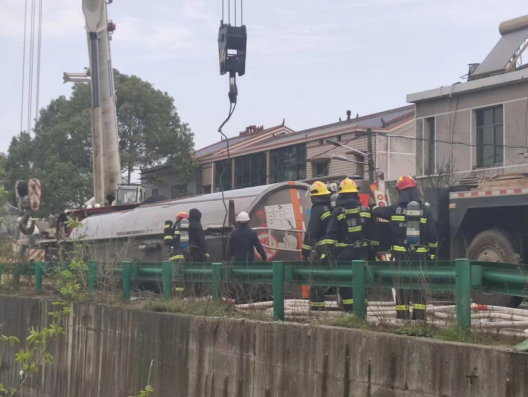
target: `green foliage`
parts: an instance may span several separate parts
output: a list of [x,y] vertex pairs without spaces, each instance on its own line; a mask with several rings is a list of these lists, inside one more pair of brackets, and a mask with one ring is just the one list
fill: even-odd
[[[16,180],[37,177],[41,182],[43,195],[41,203],[41,209],[37,215],[46,217],[50,214],[57,214],[68,208],[78,208],[93,196],[93,176],[91,122],[91,91],[88,85],[74,85],[70,98],[61,96],[51,101],[47,107],[40,110],[40,116],[34,128],[34,139],[28,132],[23,132],[12,139],[7,158],[0,157],[0,178],[10,193],[9,197],[14,204],[15,197],[13,189]],[[181,122],[175,107],[173,98],[137,77],[124,75],[114,69],[114,79],[116,88],[119,146],[123,169],[129,176],[134,168],[170,163],[179,174],[184,184],[194,176],[194,148],[193,135],[187,124]]]
[[123,168],[127,172],[129,183],[130,174],[134,168],[151,166],[168,162],[174,165],[175,170],[184,182],[188,180],[193,176],[194,168],[194,148],[193,135],[187,124],[181,122],[174,105],[174,99],[167,93],[156,89],[149,83],[142,80],[136,76],[128,76],[115,72],[115,80],[117,101],[119,144]]
[[316,325],[327,325],[340,327],[360,329],[371,329],[374,327],[366,321],[359,318],[352,314],[345,314],[335,317],[331,317],[321,318],[313,322],[315,326]]
[[394,330],[393,329],[393,333],[401,335],[421,337],[428,337],[433,338],[438,335],[439,329],[433,326],[426,323],[418,322],[419,323],[410,324],[402,326]]
[[149,397],[151,393],[155,392],[151,385],[147,385],[144,390],[140,391],[138,397]]

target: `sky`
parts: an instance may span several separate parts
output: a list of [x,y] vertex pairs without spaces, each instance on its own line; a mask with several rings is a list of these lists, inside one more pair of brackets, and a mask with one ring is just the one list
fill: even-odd
[[[406,105],[406,94],[453,84],[467,73],[467,64],[481,62],[499,39],[499,22],[528,14],[527,0],[318,0],[244,1],[244,22],[248,30],[246,75],[238,79],[238,107],[223,131],[229,136],[236,136],[249,125],[262,125],[266,128],[281,124],[284,118],[288,127],[299,130],[335,122],[349,110],[360,116]],[[173,96],[182,121],[188,123],[194,133],[197,150],[219,140],[218,127],[228,113],[228,77],[218,74],[217,34],[222,12],[222,0],[114,0],[108,7],[109,18],[117,25],[112,42],[113,67],[123,73],[136,75]],[[89,62],[81,0],[43,0],[41,71],[39,91],[39,107],[44,107],[54,98],[71,93],[71,84],[63,84],[63,72],[82,72]],[[24,31],[24,0],[0,0],[0,151],[6,152],[12,137],[21,131],[22,64]],[[22,129],[27,130],[27,102],[24,107]],[[32,108],[36,107],[34,94]]]

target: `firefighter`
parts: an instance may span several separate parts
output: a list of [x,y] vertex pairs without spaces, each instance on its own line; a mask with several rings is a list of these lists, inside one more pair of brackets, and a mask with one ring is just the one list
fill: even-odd
[[189,213],[181,211],[177,214],[173,228],[174,231],[172,240],[172,253],[171,260],[182,261],[184,260],[184,254],[189,251],[187,249],[189,245]]
[[248,225],[250,218],[247,212],[243,211],[236,216],[236,221],[239,226],[230,236],[228,258],[234,257],[234,260],[238,262],[254,262],[254,251],[255,248],[263,261],[267,261],[267,256],[255,230],[251,229]]
[[[411,176],[403,175],[397,180],[398,204],[387,207],[374,207],[371,215],[388,220],[390,225],[391,251],[392,260],[402,267],[407,260],[422,261],[429,259],[435,259],[436,251],[438,244],[438,235],[436,223],[428,207],[422,203],[415,180]],[[397,318],[404,319],[409,319],[409,304],[412,297],[413,303],[413,320],[425,320],[426,303],[424,290],[396,290],[396,302]]]
[[[329,255],[334,255],[337,260],[367,260],[372,239],[373,231],[373,226],[370,209],[362,204],[360,200],[356,183],[352,180],[347,178],[342,181],[338,188],[338,196],[336,202],[336,208],[333,210],[330,223],[328,227],[325,239],[329,249]],[[353,312],[353,301],[352,288],[345,287],[339,289],[342,300],[344,312]]]
[[[311,213],[307,231],[302,246],[302,256],[304,260],[313,262],[319,260],[324,255],[325,243],[324,239],[331,217],[331,193],[323,182],[317,181],[312,184],[309,192],[312,203]],[[320,287],[310,286],[310,308],[313,310],[324,310],[324,303],[325,287]]]
[[189,211],[189,258],[191,262],[205,262],[209,260],[209,255],[207,250],[203,228],[201,222],[201,218],[202,214],[198,209],[194,208]]

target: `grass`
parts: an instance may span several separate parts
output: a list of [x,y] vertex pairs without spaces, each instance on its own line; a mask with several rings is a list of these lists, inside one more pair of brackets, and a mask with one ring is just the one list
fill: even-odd
[[145,302],[142,308],[148,311],[170,313],[178,313],[199,316],[214,317],[237,318],[247,318],[262,321],[271,321],[270,316],[260,311],[237,311],[232,303],[222,302],[217,302],[210,299],[194,299],[190,298],[185,300],[177,298],[167,300],[162,298],[152,298]]
[[520,340],[514,337],[500,334],[492,330],[486,331],[478,330],[474,330],[470,332],[459,327],[454,323],[449,325],[445,328],[441,328],[433,325],[421,322],[414,322],[401,326],[397,326],[386,324],[381,324],[377,325],[369,323],[351,314],[343,314],[342,316],[320,319],[312,322],[313,325],[323,325],[366,330],[391,333],[411,337],[431,338],[448,342],[456,342],[483,345],[506,346],[512,346],[518,344]]

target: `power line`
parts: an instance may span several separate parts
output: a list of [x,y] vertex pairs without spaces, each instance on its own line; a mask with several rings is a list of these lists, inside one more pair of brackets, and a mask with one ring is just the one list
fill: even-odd
[[21,105],[20,128],[20,132],[24,131],[23,130],[23,121],[24,115],[23,108],[24,110],[25,76],[25,65],[26,47],[27,25],[27,12],[28,0],[25,0],[24,24],[24,28],[23,51],[23,57],[22,78],[21,101]]
[[42,6],[43,0],[39,0],[39,11],[38,34],[37,57],[37,71],[36,94],[36,107],[35,109],[36,113],[35,118],[35,122],[38,121],[39,115],[39,106],[40,84],[40,72],[41,50],[42,26]]
[[31,124],[32,126],[31,118],[32,114],[33,86],[33,78],[34,70],[33,72],[34,60],[34,52],[35,30],[35,17],[36,5],[35,0],[32,0],[31,7],[31,15],[30,38],[29,68],[28,85],[28,118],[27,123],[28,133],[31,133]]
[[493,146],[511,149],[526,149],[526,146],[515,146],[501,145],[490,143],[471,144],[463,142],[452,142],[434,139],[434,140],[423,138],[410,137],[384,133],[378,133],[378,135],[393,138],[400,138],[413,140],[418,141],[423,141],[448,144],[453,145],[461,145],[469,147]]

